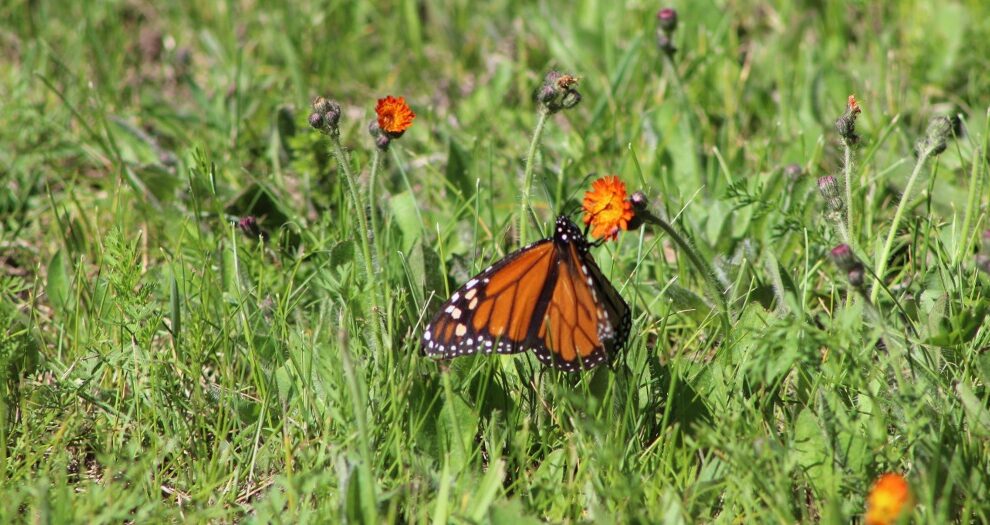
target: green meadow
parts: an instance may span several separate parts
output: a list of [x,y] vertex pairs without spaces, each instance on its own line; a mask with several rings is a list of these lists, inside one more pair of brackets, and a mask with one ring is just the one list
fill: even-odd
[[[802,523],[863,523],[871,484],[885,472],[901,474],[911,489],[899,523],[990,523],[990,156],[990,4],[977,0],[850,2],[724,0],[703,2],[463,0],[196,2],[13,0],[0,4],[0,522],[47,523]],[[643,224],[590,251],[632,311],[630,338],[608,365],[573,374],[542,365],[532,352],[438,360],[422,353],[422,331],[444,301],[472,276],[521,246],[553,234],[554,219],[563,213],[580,224],[582,196],[605,174],[646,195]],[[378,98],[401,95],[416,114],[411,128],[382,149],[369,133]],[[577,77],[570,107],[547,113],[540,98],[545,75],[553,70]],[[324,134],[309,125],[317,95],[340,103],[339,129]],[[658,32],[658,10],[677,8],[677,27]]]

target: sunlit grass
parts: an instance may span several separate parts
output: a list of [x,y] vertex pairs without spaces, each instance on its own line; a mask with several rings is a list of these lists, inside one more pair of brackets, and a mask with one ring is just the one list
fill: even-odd
[[[36,2],[0,6],[0,330],[0,521],[54,522],[189,521],[469,523],[584,522],[846,523],[863,517],[871,484],[886,471],[903,474],[913,493],[913,520],[933,523],[990,521],[990,411],[986,260],[987,198],[988,9],[980,3],[889,2],[879,6],[754,2],[680,5],[672,55],[656,47],[656,5],[642,2],[388,2],[152,4]],[[644,227],[593,251],[598,263],[633,309],[632,337],[614,368],[574,375],[543,368],[532,355],[482,356],[439,363],[419,354],[421,330],[450,291],[514,248],[547,234],[557,212],[575,215],[590,180],[610,173],[648,196],[650,209],[670,230]],[[381,150],[369,132],[377,98],[402,95],[416,113],[415,124]],[[577,75],[580,104],[543,116],[535,100],[547,70]],[[307,122],[317,94],[340,102],[340,150]],[[958,118],[944,152],[916,154],[930,120],[939,116]],[[847,152],[834,126],[853,92],[862,109],[855,126],[861,140]],[[827,258],[843,242],[867,272],[861,288]],[[830,174],[846,207],[831,216],[816,180]]]

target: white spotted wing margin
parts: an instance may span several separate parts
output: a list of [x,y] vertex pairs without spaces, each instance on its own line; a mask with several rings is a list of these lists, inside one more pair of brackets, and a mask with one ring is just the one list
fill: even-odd
[[612,354],[622,347],[629,333],[631,320],[628,306],[598,267],[589,252],[590,245],[574,222],[563,216],[557,219],[554,236],[527,246],[509,255],[467,282],[445,302],[425,329],[421,344],[425,354],[440,358],[451,358],[478,353],[515,353],[532,349],[542,363],[569,372],[589,369],[611,361]]

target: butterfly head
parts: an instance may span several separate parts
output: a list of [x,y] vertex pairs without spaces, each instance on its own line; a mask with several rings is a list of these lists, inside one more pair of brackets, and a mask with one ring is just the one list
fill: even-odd
[[555,243],[559,244],[574,244],[579,251],[587,251],[589,244],[586,239],[585,235],[577,225],[566,216],[561,215],[556,219],[555,230],[553,238]]

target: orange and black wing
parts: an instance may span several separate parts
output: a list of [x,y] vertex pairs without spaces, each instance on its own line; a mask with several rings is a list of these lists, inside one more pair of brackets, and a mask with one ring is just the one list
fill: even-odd
[[597,266],[588,251],[590,247],[583,234],[573,222],[563,216],[558,218],[553,238],[540,241],[511,254],[470,280],[455,292],[426,327],[422,340],[422,346],[427,355],[450,358],[482,352],[515,353],[532,349],[543,363],[568,371],[589,369],[609,360],[612,354],[623,346],[630,330],[631,318],[628,306]]
[[525,247],[509,255],[467,282],[446,301],[424,331],[422,346],[426,353],[436,357],[451,358],[480,352],[515,353],[527,350],[525,344],[534,320],[541,317],[547,305],[540,300],[555,268],[556,253],[554,243],[548,238]]
[[554,237],[561,254],[557,259],[556,280],[548,291],[547,309],[536,330],[527,342],[541,361],[566,371],[589,369],[609,360],[626,342],[631,326],[631,317],[629,307],[601,271],[589,253],[589,245],[575,225],[565,218],[566,223],[558,222],[558,234]]

